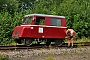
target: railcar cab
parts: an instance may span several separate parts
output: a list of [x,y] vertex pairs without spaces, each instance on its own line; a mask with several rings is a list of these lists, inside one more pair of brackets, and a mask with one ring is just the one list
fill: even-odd
[[44,24],[45,22],[45,17],[39,16],[31,15],[29,16],[25,16],[22,20],[22,25],[25,24],[38,25],[46,25]]
[[46,42],[47,46],[48,45],[53,41],[57,44],[61,44],[63,40],[64,38],[65,40],[66,34],[66,20],[64,16],[57,16],[53,15],[39,14],[32,14],[24,16],[23,20],[22,18],[22,22],[21,26],[16,26],[13,32],[12,37],[16,39],[17,39],[17,37],[20,39],[16,41],[18,42],[19,40],[20,43],[24,42],[24,44],[31,44],[34,39],[35,41],[35,38],[38,42],[42,42],[42,41]]
[[33,14],[29,15],[26,15],[22,20],[22,25],[25,24],[38,25],[42,25],[55,26],[62,26],[66,27],[66,23],[65,18],[64,16],[55,16],[51,15],[39,14]]

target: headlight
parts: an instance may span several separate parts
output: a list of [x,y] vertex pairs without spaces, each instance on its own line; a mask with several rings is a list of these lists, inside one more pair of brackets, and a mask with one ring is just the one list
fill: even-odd
[[20,33],[18,32],[17,30],[15,33],[16,35]]

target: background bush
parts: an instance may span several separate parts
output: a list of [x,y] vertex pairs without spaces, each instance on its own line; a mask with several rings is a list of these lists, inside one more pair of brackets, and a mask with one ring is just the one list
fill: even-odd
[[29,14],[37,13],[42,14],[49,14],[62,16],[62,15],[66,17],[67,27],[68,28],[73,28],[77,33],[77,37],[79,38],[86,37],[86,38],[90,37],[90,13],[89,9],[90,11],[90,1],[88,0],[0,0],[0,42],[1,42],[0,44],[8,44],[14,42],[14,41],[11,36],[12,36],[12,33],[14,29],[14,27],[21,24],[21,21],[24,15]]

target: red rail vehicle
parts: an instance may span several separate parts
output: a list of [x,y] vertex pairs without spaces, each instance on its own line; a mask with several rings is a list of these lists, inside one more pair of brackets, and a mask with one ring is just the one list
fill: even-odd
[[52,42],[56,42],[54,43],[57,44],[57,45],[62,43],[66,36],[66,20],[64,16],[57,16],[53,15],[39,14],[31,14],[24,16],[24,18],[22,20],[22,24],[20,26],[16,26],[14,29],[13,34],[12,32],[12,36],[16,41],[18,43],[24,43],[26,45],[31,45],[34,40],[35,40],[39,43],[38,44],[43,41],[48,45]]

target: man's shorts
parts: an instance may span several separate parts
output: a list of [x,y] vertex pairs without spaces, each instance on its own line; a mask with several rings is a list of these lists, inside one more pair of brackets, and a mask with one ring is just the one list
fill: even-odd
[[75,37],[71,36],[68,36],[68,39],[70,40]]

